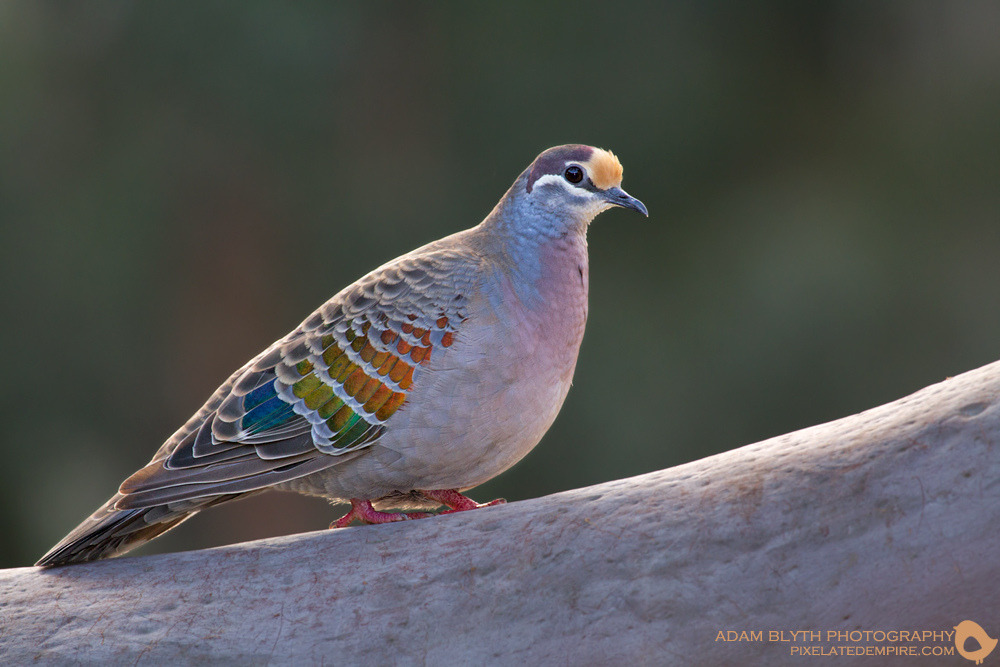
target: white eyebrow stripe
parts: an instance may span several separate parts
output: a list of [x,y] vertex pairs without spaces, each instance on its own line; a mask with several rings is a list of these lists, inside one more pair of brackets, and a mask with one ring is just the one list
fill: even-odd
[[590,199],[593,195],[589,192],[571,184],[561,176],[552,174],[547,174],[538,178],[535,182],[534,187],[551,183],[557,184],[574,196],[583,199]]

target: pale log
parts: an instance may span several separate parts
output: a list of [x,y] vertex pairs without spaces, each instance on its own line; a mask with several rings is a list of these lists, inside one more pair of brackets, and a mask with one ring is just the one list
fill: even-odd
[[[995,636],[1000,614],[1000,367],[996,362],[873,410],[662,471],[498,507],[416,521],[311,533],[202,551],[122,559],[54,569],[20,568],[0,571],[0,661],[4,664],[55,663],[153,664],[206,662],[240,664],[713,664],[936,664],[931,658],[799,658],[791,655],[792,646],[835,646],[827,632],[859,630],[950,630],[962,620],[973,619]],[[824,641],[773,642],[768,631],[819,630]],[[761,640],[723,641],[729,631],[762,631]],[[929,642],[928,646],[954,647],[953,641]],[[956,654],[947,664],[967,664]]]

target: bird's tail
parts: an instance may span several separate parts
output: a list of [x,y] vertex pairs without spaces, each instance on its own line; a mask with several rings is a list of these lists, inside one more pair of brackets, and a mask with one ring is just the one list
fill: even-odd
[[117,494],[74,529],[39,560],[36,565],[46,567],[74,564],[118,556],[139,546],[176,526],[204,508],[249,494],[230,494],[140,508],[120,510],[115,509],[115,504],[122,496]]

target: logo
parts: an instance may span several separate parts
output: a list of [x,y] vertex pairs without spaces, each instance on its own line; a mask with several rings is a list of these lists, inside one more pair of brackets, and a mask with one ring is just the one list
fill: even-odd
[[[990,636],[985,629],[973,620],[964,620],[949,630],[947,624],[936,628],[904,627],[893,627],[845,630],[840,628],[772,628],[718,629],[715,642],[767,644],[791,657],[845,657],[928,658],[927,664],[962,664],[957,655],[979,666],[992,655],[1000,641]],[[990,665],[1000,665],[1000,660],[993,658]],[[950,658],[942,663],[941,658]]]
[[[955,646],[958,653],[967,660],[974,661],[977,665],[982,664],[983,660],[990,655],[998,643],[998,639],[989,637],[985,630],[978,624],[971,620],[964,620],[955,627]],[[977,650],[970,651],[966,649],[966,643],[968,639],[973,639],[979,647]]]

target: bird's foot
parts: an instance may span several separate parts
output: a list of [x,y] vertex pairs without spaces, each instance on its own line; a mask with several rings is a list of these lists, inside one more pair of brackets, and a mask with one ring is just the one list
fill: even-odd
[[374,508],[369,500],[359,499],[351,499],[352,508],[347,514],[330,524],[330,529],[347,527],[356,519],[367,524],[378,524],[425,518],[434,514],[422,512],[401,513],[379,511]]
[[[352,508],[349,512],[329,525],[330,529],[347,527],[356,519],[367,524],[378,524],[425,518],[435,515],[433,513],[421,512],[384,512],[376,510],[372,505],[371,501],[362,499],[351,499]],[[418,492],[429,500],[435,501],[449,508],[439,514],[447,514],[498,505],[507,503],[505,499],[499,498],[487,503],[479,503],[463,495],[456,490],[432,490]]]
[[487,503],[479,503],[463,495],[456,490],[432,490],[428,491],[420,491],[421,494],[431,500],[436,501],[450,508],[439,514],[446,514],[503,504],[507,501],[502,498],[496,499]]

